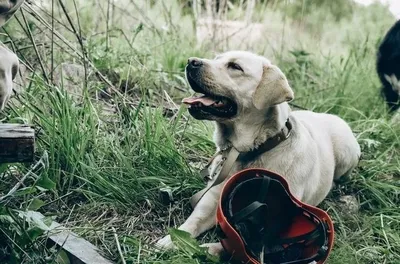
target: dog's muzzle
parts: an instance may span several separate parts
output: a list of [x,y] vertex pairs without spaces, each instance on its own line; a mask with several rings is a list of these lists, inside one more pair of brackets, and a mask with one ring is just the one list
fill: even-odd
[[201,94],[199,95],[185,98],[181,101],[187,105],[188,105],[190,114],[197,119],[206,119],[210,120],[223,119],[228,119],[234,117],[237,113],[237,104],[231,99],[223,95],[217,94],[215,93],[213,88],[205,84],[208,82],[204,82],[204,76],[206,69],[204,62],[200,58],[189,58],[186,67],[186,76],[189,84],[193,91]]

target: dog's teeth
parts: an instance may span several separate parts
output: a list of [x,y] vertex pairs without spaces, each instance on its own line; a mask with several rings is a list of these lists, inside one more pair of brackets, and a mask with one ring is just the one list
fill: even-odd
[[224,105],[224,102],[220,100],[219,101],[215,101],[217,102],[213,104],[216,106],[220,106]]

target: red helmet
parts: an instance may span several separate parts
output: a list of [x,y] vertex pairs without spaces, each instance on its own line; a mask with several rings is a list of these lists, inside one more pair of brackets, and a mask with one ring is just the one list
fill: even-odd
[[256,264],[265,263],[276,264],[280,263],[291,264],[309,263],[315,261],[319,264],[324,263],[332,249],[334,238],[334,229],[332,221],[326,212],[318,208],[302,203],[290,193],[288,184],[282,176],[264,169],[257,169],[253,168],[241,171],[232,176],[223,187],[217,210],[217,232],[224,248],[236,260],[246,263]]

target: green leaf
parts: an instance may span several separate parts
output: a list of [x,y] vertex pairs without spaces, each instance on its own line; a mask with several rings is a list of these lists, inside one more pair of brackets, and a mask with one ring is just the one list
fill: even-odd
[[16,237],[15,242],[20,246],[18,247],[24,248],[31,243],[30,235],[29,237],[27,234],[28,233],[23,232],[18,236]]
[[68,255],[65,250],[61,249],[58,253],[57,257],[55,261],[55,263],[60,264],[69,264],[71,263],[69,258]]
[[28,234],[32,241],[34,241],[40,236],[44,233],[44,230],[38,227],[34,227],[32,228],[28,230],[27,229],[27,234]]
[[11,224],[15,223],[15,222],[11,216],[7,215],[0,214],[0,223],[4,224],[5,223]]
[[4,163],[6,164],[0,164],[0,174],[1,174],[7,171],[8,167],[8,164]]
[[18,196],[21,196],[34,193],[35,191],[36,193],[36,188],[34,187],[24,187],[26,188],[22,188],[17,191],[12,195],[16,197]]
[[28,210],[33,210],[33,211],[37,210],[42,207],[45,203],[41,200],[37,198],[34,198],[31,202],[28,207]]
[[42,176],[44,177],[42,177],[35,183],[39,186],[48,190],[54,189],[56,186],[56,184],[49,178],[45,175]]
[[212,256],[207,252],[207,248],[202,247],[198,244],[197,240],[191,237],[189,233],[181,230],[175,229],[169,229],[169,233],[173,242],[178,248],[179,249],[183,251],[187,254],[193,257],[205,257],[210,261],[215,262],[213,263],[218,263],[218,258],[214,256]]

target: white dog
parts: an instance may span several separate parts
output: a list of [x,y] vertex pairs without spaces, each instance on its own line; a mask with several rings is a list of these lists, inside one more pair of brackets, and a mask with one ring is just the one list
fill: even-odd
[[[259,152],[245,160],[237,159],[230,170],[230,175],[240,170],[250,167],[261,167],[275,172],[285,177],[294,196],[307,204],[318,205],[327,195],[333,186],[333,181],[350,174],[357,165],[360,157],[360,148],[350,128],[345,121],[335,115],[302,111],[291,111],[287,102],[294,98],[293,92],[281,70],[265,58],[245,51],[231,51],[218,56],[214,60],[190,58],[186,70],[186,76],[192,89],[202,95],[198,97],[186,98],[183,102],[189,105],[189,112],[194,118],[212,120],[216,123],[214,139],[218,151],[222,149],[234,148],[241,153],[248,153],[262,147],[267,140],[283,134],[279,143],[271,149]],[[216,212],[217,202],[224,182],[212,187],[201,199],[190,216],[179,228],[190,233],[192,237],[196,237],[216,225]],[[167,249],[174,247],[169,235],[157,242],[156,247]],[[218,154],[208,169],[212,176],[222,157]],[[215,254],[223,250],[219,243],[211,245],[209,252]]]
[[[13,81],[18,71],[19,66],[19,62],[17,56],[4,46],[0,43],[0,100],[0,111],[3,110],[6,104],[12,93],[13,85]],[[24,2],[24,0],[0,0],[0,26],[2,26],[11,18]]]
[[5,47],[0,44],[0,59],[1,57],[0,64],[0,110],[3,110],[6,104],[12,93],[13,85],[13,81],[16,76],[18,72],[19,64],[18,57],[13,53]]

